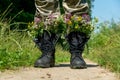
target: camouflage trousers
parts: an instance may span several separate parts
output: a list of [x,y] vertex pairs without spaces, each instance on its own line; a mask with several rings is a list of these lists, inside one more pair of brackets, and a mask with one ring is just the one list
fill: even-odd
[[65,12],[65,13],[69,13],[79,15],[84,13],[88,13],[89,9],[88,2],[87,4],[86,0],[63,0],[61,3],[60,5],[60,3],[60,0],[35,0],[35,3],[36,11],[34,20],[35,24],[39,23],[39,21],[44,20],[48,15],[53,14],[57,16],[60,15],[60,6],[61,5],[62,5],[63,9]]

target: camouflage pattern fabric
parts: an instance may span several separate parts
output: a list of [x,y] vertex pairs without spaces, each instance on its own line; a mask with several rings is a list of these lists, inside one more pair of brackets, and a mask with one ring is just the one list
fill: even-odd
[[[35,0],[35,4],[36,10],[34,21],[36,25],[40,20],[45,20],[45,19],[48,15],[53,14],[59,15],[60,13],[60,6],[59,8],[60,3],[59,0]],[[64,9],[65,13],[69,13],[73,14],[80,15],[84,13],[88,13],[88,9],[89,7],[87,2],[85,1],[87,0],[63,0],[62,4]]]

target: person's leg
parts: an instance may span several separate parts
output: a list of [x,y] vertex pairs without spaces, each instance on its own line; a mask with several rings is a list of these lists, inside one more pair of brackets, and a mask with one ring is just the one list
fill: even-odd
[[45,18],[49,16],[50,14],[55,13],[58,7],[58,1],[56,0],[35,0],[35,4],[36,10],[35,17],[40,17]]
[[70,64],[71,68],[87,68],[87,66],[82,56],[83,51],[86,43],[88,41],[89,37],[87,37],[84,33],[76,32],[72,32],[67,36],[67,40],[70,46],[70,51],[71,55]]
[[41,35],[43,36],[39,36],[34,39],[35,44],[37,45],[40,50],[41,50],[42,54],[37,60],[34,65],[36,67],[43,67],[44,68],[53,67],[55,63],[55,45],[57,38],[57,36],[53,33],[48,33],[47,31],[43,31],[45,32]]
[[63,0],[63,6],[66,12],[66,13],[77,14],[75,15],[80,15],[84,13],[88,13],[89,11],[89,6],[86,0]]
[[[54,57],[55,50],[56,34],[48,32],[44,30],[43,34],[39,36],[40,35],[36,36],[36,38],[34,40],[35,43],[41,51],[42,53],[42,54],[37,60],[34,65],[36,67],[43,67],[45,68],[54,66],[55,62],[55,55]],[[35,0],[36,13],[35,14],[34,23],[33,27],[37,29],[38,29],[38,28],[40,21],[46,21],[46,18],[51,14],[55,12],[56,12],[56,10],[58,7],[58,1],[56,0]]]

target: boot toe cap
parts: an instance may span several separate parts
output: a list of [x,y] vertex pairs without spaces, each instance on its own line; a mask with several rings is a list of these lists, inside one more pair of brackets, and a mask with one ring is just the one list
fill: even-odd
[[75,69],[79,68],[77,69],[82,69],[87,68],[87,66],[84,60],[79,58],[75,58],[75,59],[71,61],[71,68]]
[[34,67],[41,67],[42,63],[43,64],[41,60],[37,60],[34,64]]

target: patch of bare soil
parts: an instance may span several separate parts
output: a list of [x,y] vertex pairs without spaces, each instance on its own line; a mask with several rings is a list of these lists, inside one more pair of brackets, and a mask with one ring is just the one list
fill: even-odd
[[100,67],[95,63],[92,62],[88,60],[86,60],[86,61],[88,68],[86,69],[72,69],[69,67],[70,65],[69,63],[65,63],[59,64],[52,68],[36,68],[32,67],[28,68],[23,68],[16,71],[13,71],[9,70],[4,72],[0,72],[0,80],[118,80],[115,75],[115,74],[110,72],[107,70]]

